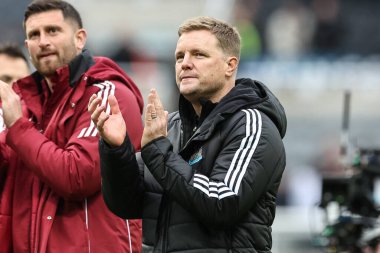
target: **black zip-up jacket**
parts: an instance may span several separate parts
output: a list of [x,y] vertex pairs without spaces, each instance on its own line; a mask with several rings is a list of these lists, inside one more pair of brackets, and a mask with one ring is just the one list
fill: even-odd
[[128,137],[121,147],[112,148],[100,140],[102,187],[104,199],[109,208],[117,215],[123,218],[143,218],[143,249],[147,252],[271,252],[272,241],[271,228],[275,215],[275,201],[285,164],[285,152],[282,140],[286,131],[286,116],[283,108],[277,99],[262,83],[248,79],[238,79],[233,89],[217,104],[204,101],[200,119],[195,120],[195,113],[190,103],[180,96],[179,112],[169,115],[168,136],[159,138],[144,146],[141,152],[142,161],[137,153],[137,159]]

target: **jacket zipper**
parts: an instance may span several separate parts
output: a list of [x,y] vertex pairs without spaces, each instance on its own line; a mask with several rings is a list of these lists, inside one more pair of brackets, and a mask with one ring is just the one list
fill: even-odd
[[165,218],[164,216],[165,221],[164,228],[163,228],[162,245],[162,253],[166,253],[167,251],[167,239],[168,229],[170,221],[169,219],[171,211],[171,202],[170,200],[166,200],[168,201],[168,207],[165,213]]
[[90,253],[91,251],[91,247],[89,235],[89,228],[88,215],[88,211],[87,198],[85,198],[84,201],[85,216],[85,220],[87,232],[88,246],[88,252]]
[[130,253],[132,253],[132,241],[130,228],[129,224],[129,220],[128,219],[124,220],[126,221],[127,233],[128,233],[129,243]]

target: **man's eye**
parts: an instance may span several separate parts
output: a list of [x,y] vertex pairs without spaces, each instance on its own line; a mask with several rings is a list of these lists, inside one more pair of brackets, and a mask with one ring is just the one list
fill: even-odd
[[29,34],[28,38],[29,36],[29,39],[32,39],[38,36],[38,33],[36,32]]
[[10,83],[12,81],[12,77],[7,75],[2,75],[4,76],[0,76],[0,80],[6,83]]
[[48,32],[50,33],[54,33],[57,32],[57,29],[53,27],[54,28],[49,28]]

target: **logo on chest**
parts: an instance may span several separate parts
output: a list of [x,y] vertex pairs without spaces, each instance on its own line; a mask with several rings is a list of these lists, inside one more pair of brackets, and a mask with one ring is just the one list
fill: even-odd
[[203,156],[202,158],[202,147],[197,151],[190,157],[189,162],[188,162],[190,166],[191,166],[197,163],[202,160]]

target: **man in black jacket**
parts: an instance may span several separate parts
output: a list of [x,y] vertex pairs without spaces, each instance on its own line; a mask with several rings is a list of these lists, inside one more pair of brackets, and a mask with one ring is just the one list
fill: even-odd
[[150,92],[145,113],[145,126],[141,143],[142,149],[137,158],[125,130],[125,124],[114,96],[110,96],[109,101],[112,111],[110,115],[105,112],[100,100],[94,94],[89,101],[89,110],[101,136],[100,147],[103,196],[109,208],[117,215],[124,218],[143,218],[143,248],[148,252],[272,252],[271,226],[275,215],[275,201],[285,164],[285,152],[282,140],[286,130],[286,117],[283,107],[270,91],[262,83],[248,79],[235,79],[240,55],[240,37],[236,29],[221,21],[207,17],[198,17],[186,21],[178,30],[179,37],[175,53],[176,80],[180,93],[179,110],[169,115],[164,109],[155,90]]

